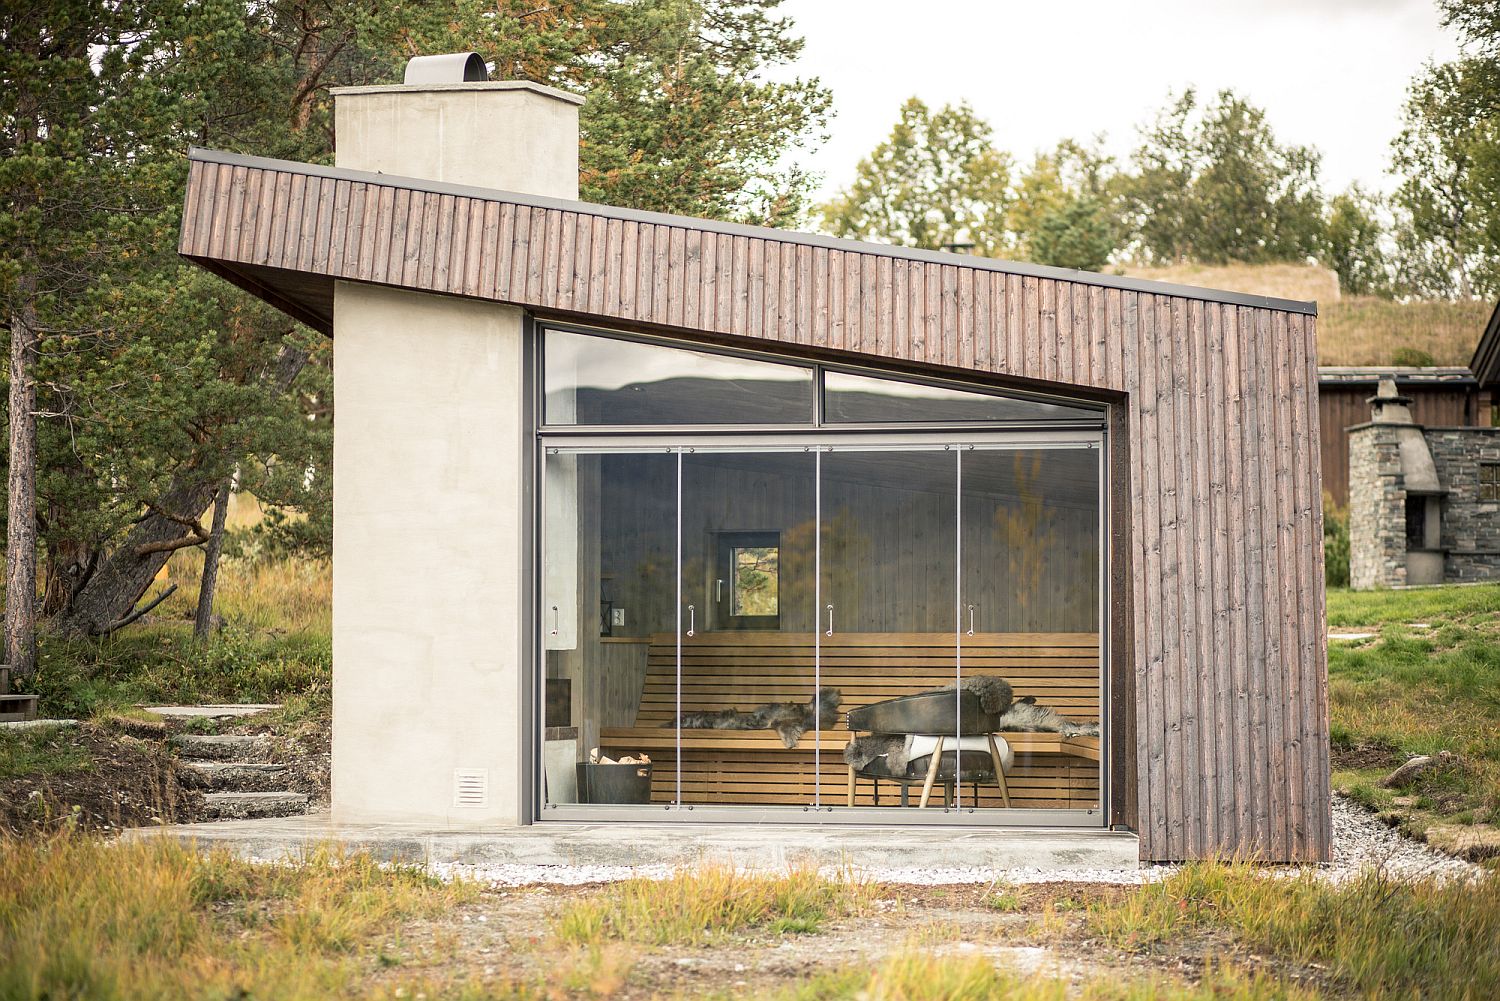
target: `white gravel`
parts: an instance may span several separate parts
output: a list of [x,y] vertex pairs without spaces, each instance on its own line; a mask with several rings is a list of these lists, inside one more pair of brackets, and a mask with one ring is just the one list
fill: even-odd
[[[1479,866],[1440,853],[1389,828],[1367,811],[1335,794],[1333,802],[1333,863],[1323,866],[1268,868],[1268,875],[1292,876],[1308,870],[1335,883],[1350,878],[1371,867],[1397,878],[1475,879],[1484,872]],[[918,868],[828,869],[829,876],[850,876],[879,883],[930,885],[1066,882],[1137,885],[1158,881],[1177,871],[1176,865],[1148,865],[1133,869],[955,868]],[[672,874],[673,866],[507,865],[478,866],[455,863],[432,864],[432,874],[445,879],[464,878],[502,887],[529,885],[581,885],[637,878],[664,879]]]

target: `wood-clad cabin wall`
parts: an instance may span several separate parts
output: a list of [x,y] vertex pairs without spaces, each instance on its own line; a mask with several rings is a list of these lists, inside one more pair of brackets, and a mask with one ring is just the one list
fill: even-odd
[[515,196],[441,193],[294,166],[247,166],[199,158],[190,169],[180,251],[250,285],[282,271],[473,297],[522,306],[536,313],[863,362],[1026,384],[1088,387],[1127,406],[1128,460],[1112,470],[1129,528],[1110,533],[1129,579],[1111,598],[1114,615],[1127,617],[1131,649],[1114,651],[1134,673],[1134,761],[1118,763],[1133,780],[1143,858],[1176,859],[1240,852],[1275,859],[1325,859],[1330,835],[1315,320],[1302,312],[1067,278],[1011,273],[992,265],[821,242],[773,231],[724,230],[694,220],[637,216],[583,203],[529,203]]

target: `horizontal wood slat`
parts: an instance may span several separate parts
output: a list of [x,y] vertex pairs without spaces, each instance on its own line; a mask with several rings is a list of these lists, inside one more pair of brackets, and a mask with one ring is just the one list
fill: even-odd
[[[681,749],[684,802],[797,805],[812,800],[815,785],[821,797],[847,796],[847,771],[840,754],[853,735],[838,722],[852,708],[952,684],[955,678],[954,644],[925,633],[852,633],[824,640],[819,646],[822,685],[839,689],[844,697],[837,718],[820,731],[807,733],[789,750],[775,732],[673,728],[678,706],[678,646],[674,634],[655,635],[648,651],[648,668],[635,726],[601,728],[600,747],[616,754],[647,752],[653,759],[653,802],[674,801],[677,754]],[[709,633],[682,640],[680,705],[683,712],[752,708],[770,701],[808,702],[814,687],[814,649],[808,638],[781,633]],[[1093,634],[984,634],[964,638],[972,651],[1066,653],[1067,665],[1057,666],[1044,657],[1030,660],[1026,669],[974,668],[970,673],[998,673],[1010,679],[1019,697],[1029,695],[1077,720],[1098,720],[1100,704],[1098,637]],[[1092,737],[1065,738],[1055,733],[1009,732],[1003,734],[1017,756],[1017,782],[1010,785],[1014,806],[1047,808],[1099,806],[1100,741]],[[857,804],[873,805],[873,791],[864,780],[857,791]],[[1001,806],[997,793],[981,794],[981,806]],[[888,806],[898,802],[891,782],[891,793],[881,799]],[[903,662],[899,668],[885,668],[886,657]]]
[[[179,251],[305,321],[331,333],[333,280],[363,281],[513,304],[538,313],[740,345],[811,351],[823,357],[1098,395],[1124,407],[1111,432],[1123,447],[1112,455],[1114,595],[1116,677],[1134,701],[1121,707],[1119,775],[1134,785],[1118,794],[1150,860],[1247,853],[1275,859],[1325,860],[1330,846],[1325,629],[1315,323],[1288,303],[953,258],[762,231],[724,231],[700,221],[473,191],[427,191],[372,175],[343,176],[302,165],[198,153],[190,165]],[[466,236],[483,219],[481,239]]]

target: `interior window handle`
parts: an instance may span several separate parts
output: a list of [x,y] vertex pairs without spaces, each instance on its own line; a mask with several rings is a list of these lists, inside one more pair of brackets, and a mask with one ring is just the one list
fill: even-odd
[[551,609],[553,613],[554,622],[551,631],[551,636],[559,636],[559,631],[560,621],[559,606],[553,605]]
[[715,602],[718,603],[722,601],[722,591],[723,579],[716,579],[715,590]]
[[689,619],[689,626],[686,632],[686,636],[691,637],[695,636],[695,606],[691,604],[688,605]]
[[828,625],[825,636],[832,637],[834,634],[834,604],[827,604]]
[[967,635],[971,637],[975,634],[975,606],[970,603],[967,607],[969,618],[969,623],[967,631]]

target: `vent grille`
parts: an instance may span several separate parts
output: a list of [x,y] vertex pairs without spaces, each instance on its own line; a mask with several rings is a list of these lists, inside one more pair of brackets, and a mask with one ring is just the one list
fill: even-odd
[[488,806],[488,769],[454,769],[454,806],[458,808],[483,808]]

